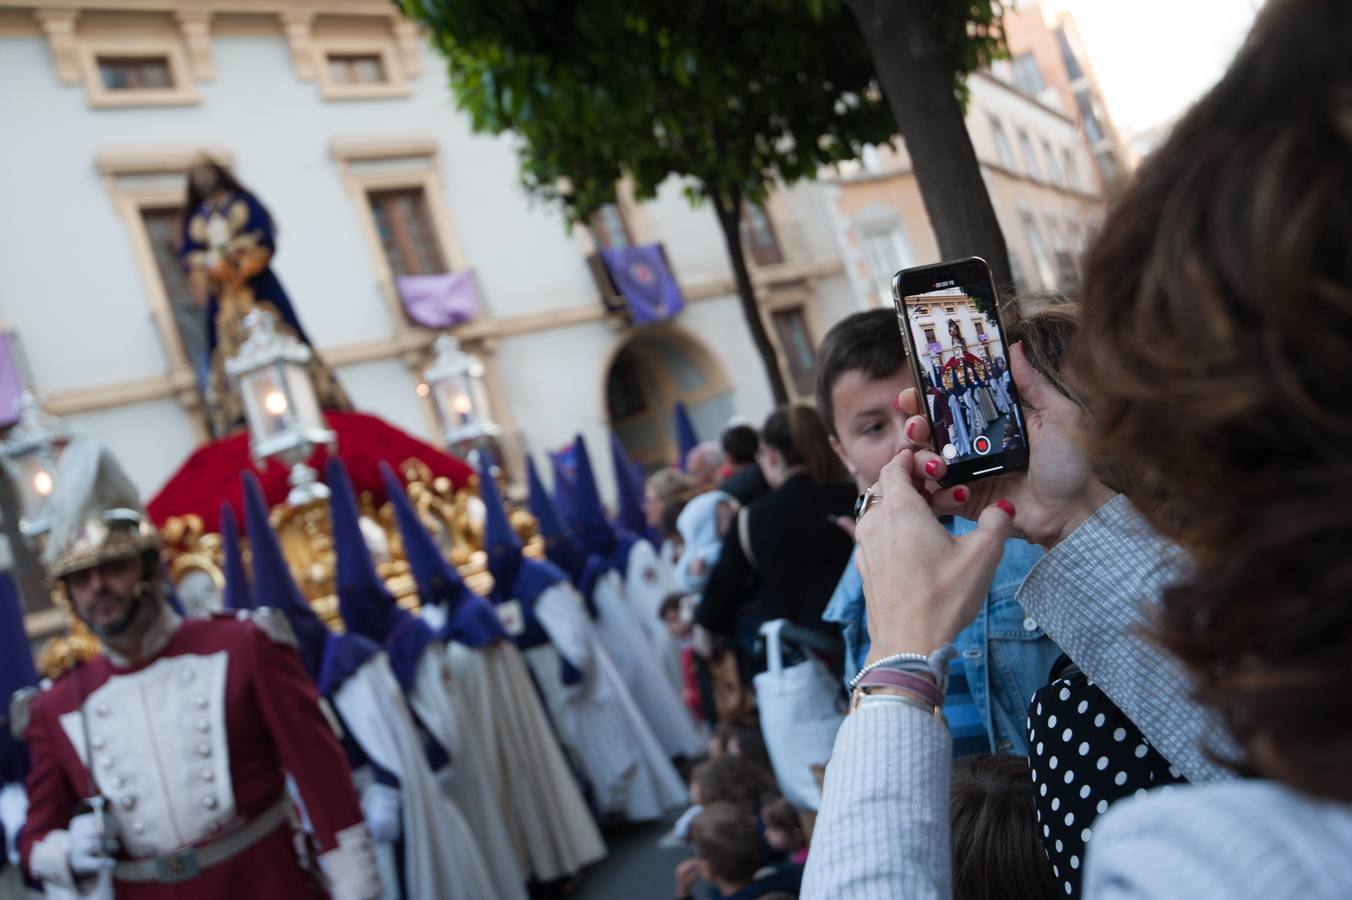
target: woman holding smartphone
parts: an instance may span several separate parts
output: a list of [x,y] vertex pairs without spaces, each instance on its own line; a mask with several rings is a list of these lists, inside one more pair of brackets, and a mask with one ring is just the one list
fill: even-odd
[[[1352,574],[1346,560],[1352,528],[1352,71],[1352,6],[1339,0],[1271,0],[1228,74],[1178,125],[1115,207],[1085,259],[1082,327],[1067,367],[1091,410],[1092,434],[1081,433],[1079,409],[1032,370],[1016,346],[1009,361],[1023,403],[1031,453],[1027,472],[970,483],[962,512],[979,520],[979,530],[957,539],[936,526],[930,505],[954,512],[954,487],[923,496],[912,479],[945,477],[943,458],[918,444],[884,468],[876,504],[862,514],[858,532],[877,679],[861,682],[831,757],[803,897],[947,897],[952,881],[947,822],[949,737],[940,712],[947,645],[980,605],[1005,538],[1015,530],[1049,549],[1019,594],[1029,612],[1192,784],[1121,801],[1086,830],[1085,897],[1346,897],[1352,894]],[[1094,477],[1095,462],[1103,462],[1129,493],[1117,496]],[[1093,735],[1094,720],[1062,723]],[[908,393],[899,400],[918,413],[920,398]],[[1063,777],[1059,766],[1037,778]]]

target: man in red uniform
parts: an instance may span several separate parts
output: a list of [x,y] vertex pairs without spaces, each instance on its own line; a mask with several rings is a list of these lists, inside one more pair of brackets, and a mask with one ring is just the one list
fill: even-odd
[[207,620],[184,620],[170,607],[160,584],[159,538],[140,507],[133,486],[112,457],[95,443],[76,441],[65,450],[57,475],[46,560],[52,575],[63,583],[74,613],[104,642],[104,653],[64,675],[32,703],[25,733],[33,763],[27,783],[30,807],[20,841],[23,862],[32,877],[53,885],[122,898],[294,898],[324,894],[323,881],[305,870],[298,858],[294,811],[285,776],[290,774],[309,821],[328,889],[336,899],[367,900],[381,891],[370,841],[344,756],[320,707],[314,687],[294,651],[294,638],[283,616],[264,610],[246,616],[224,615]]

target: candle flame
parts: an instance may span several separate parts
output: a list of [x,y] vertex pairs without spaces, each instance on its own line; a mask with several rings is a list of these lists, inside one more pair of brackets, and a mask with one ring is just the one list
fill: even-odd
[[265,396],[263,404],[266,411],[270,414],[276,416],[281,416],[288,410],[288,403],[284,394],[277,390],[272,390]]

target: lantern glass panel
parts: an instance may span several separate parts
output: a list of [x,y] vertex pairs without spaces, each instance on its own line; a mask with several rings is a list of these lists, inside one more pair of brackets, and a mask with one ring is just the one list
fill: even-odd
[[479,420],[479,411],[476,407],[475,396],[471,379],[463,374],[454,374],[436,383],[433,387],[439,411],[448,430],[458,429]]
[[242,375],[240,386],[249,426],[257,441],[286,432],[291,414],[291,401],[287,396],[286,387],[280,376],[278,368],[269,366]]
[[31,450],[12,460],[12,472],[19,497],[22,518],[31,524],[42,520],[46,502],[54,487],[55,460],[37,450]]
[[303,429],[324,429],[326,424],[319,406],[308,366],[289,363],[286,367],[286,381],[292,407],[293,421]]

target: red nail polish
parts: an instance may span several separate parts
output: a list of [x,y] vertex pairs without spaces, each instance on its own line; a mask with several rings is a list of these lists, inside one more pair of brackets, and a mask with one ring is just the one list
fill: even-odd
[[999,501],[995,504],[1012,518],[1015,516],[1015,508],[1013,504],[1007,500],[1003,499]]
[[900,398],[900,394],[894,396],[892,403],[894,408],[897,412],[901,412],[902,410]]
[[915,423],[911,422],[906,425],[905,430],[906,435],[908,439],[914,440],[914,436],[913,431],[914,431]]
[[930,459],[932,460],[927,461],[924,468],[927,475],[934,476],[937,472],[939,468],[939,464],[937,460]]
[[965,487],[959,486],[954,491],[954,499],[959,502],[966,502],[968,498],[968,491]]

